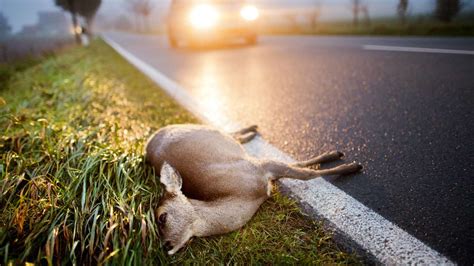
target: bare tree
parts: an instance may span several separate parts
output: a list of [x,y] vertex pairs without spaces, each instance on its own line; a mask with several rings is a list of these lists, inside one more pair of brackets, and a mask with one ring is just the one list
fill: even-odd
[[136,24],[136,30],[139,31],[145,31],[149,29],[149,17],[154,7],[154,6],[151,0],[126,0],[126,5],[128,10],[134,15]]
[[460,0],[437,0],[436,3],[435,13],[435,17],[439,20],[447,23],[451,22],[454,17],[459,13],[462,7],[462,4]]
[[133,26],[131,22],[129,20],[127,16],[122,14],[123,15],[121,15],[113,21],[113,27],[118,30],[125,31],[129,31],[133,30]]
[[370,26],[371,24],[371,20],[369,12],[368,4],[366,3],[365,3],[360,6],[360,11],[363,15],[366,26]]
[[[8,60],[8,48],[6,44],[2,42],[0,42],[0,63],[5,62],[9,61]],[[1,81],[1,77],[0,79]]]
[[78,13],[85,19],[87,27],[87,31],[86,34],[91,35],[92,33],[94,19],[102,0],[80,0],[81,3],[78,7]]
[[356,27],[359,25],[360,15],[361,14],[363,15],[365,23],[370,26],[371,22],[369,11],[368,4],[360,0],[351,0],[351,8],[353,15],[353,26]]
[[290,28],[291,31],[294,31],[298,29],[297,14],[291,11],[284,14],[284,16],[288,22],[288,24]]
[[406,19],[408,7],[409,1],[407,0],[400,0],[398,5],[397,7],[397,11],[399,19],[401,24],[405,24],[406,23]]
[[315,1],[314,6],[310,11],[308,16],[309,18],[309,22],[310,26],[313,30],[316,29],[321,13],[321,2],[319,1]]
[[97,11],[101,4],[101,0],[55,0],[55,4],[63,9],[67,11],[71,14],[72,22],[74,29],[75,37],[77,43],[81,44],[80,34],[77,30],[78,26],[79,28],[78,15],[84,18],[87,24],[87,28],[88,28],[87,32],[89,35],[91,31],[92,23],[93,19]]
[[0,40],[4,38],[7,38],[11,33],[12,28],[11,27],[9,23],[7,18],[0,12]]
[[359,0],[352,0],[352,4],[353,22],[353,26],[356,27],[358,26],[359,22],[359,15],[361,8],[361,1]]
[[78,21],[77,4],[75,0],[55,0],[56,5],[59,6],[70,13],[74,30],[74,34],[76,42],[76,43],[80,44],[81,42],[80,34],[77,30],[78,26]]

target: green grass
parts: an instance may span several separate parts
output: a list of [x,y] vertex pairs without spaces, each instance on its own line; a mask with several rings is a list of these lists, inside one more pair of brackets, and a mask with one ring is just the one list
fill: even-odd
[[341,251],[331,239],[331,235],[324,231],[321,223],[312,221],[303,216],[294,202],[276,192],[274,197],[266,202],[250,223],[240,230],[223,236],[196,239],[175,257],[166,256],[162,249],[153,214],[161,194],[161,189],[152,169],[144,163],[143,150],[147,138],[160,127],[175,123],[197,123],[196,119],[185,111],[101,41],[97,41],[87,48],[75,48],[26,67],[10,69],[8,78],[0,89],[0,152],[0,264],[31,262],[54,264],[152,264],[227,263],[294,264],[359,263],[356,256]]

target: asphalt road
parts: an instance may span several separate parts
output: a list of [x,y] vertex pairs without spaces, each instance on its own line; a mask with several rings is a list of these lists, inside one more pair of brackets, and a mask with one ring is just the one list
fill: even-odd
[[430,48],[474,50],[474,39],[323,37],[263,37],[257,46],[227,45],[210,49],[170,49],[164,37],[112,33],[107,35],[127,50],[179,83],[218,117],[221,113],[242,124],[259,124],[262,135],[275,146],[299,159],[305,159],[322,152],[336,149],[346,152],[346,160],[357,160],[365,166],[364,172],[355,176],[326,179],[335,185],[430,246],[458,263],[473,265],[474,258],[474,56],[461,54],[417,53],[364,50],[363,45],[404,46]]

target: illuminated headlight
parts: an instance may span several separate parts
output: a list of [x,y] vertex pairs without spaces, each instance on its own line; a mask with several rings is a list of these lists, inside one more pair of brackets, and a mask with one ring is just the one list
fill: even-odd
[[248,6],[244,6],[241,10],[240,13],[242,17],[243,18],[248,21],[252,21],[256,20],[259,16],[259,12],[257,8],[256,7],[251,5],[246,5]]
[[189,18],[192,26],[196,28],[203,29],[211,28],[212,27],[216,24],[219,17],[218,11],[213,7],[212,6],[203,4],[204,5],[199,5],[193,8],[190,14]]

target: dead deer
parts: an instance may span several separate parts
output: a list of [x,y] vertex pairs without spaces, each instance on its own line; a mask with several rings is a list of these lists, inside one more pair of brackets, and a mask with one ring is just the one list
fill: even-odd
[[315,170],[304,168],[309,166],[339,159],[344,155],[340,152],[334,151],[323,154],[306,161],[296,163],[291,165],[271,160],[262,160],[250,157],[245,151],[241,144],[248,142],[257,135],[257,126],[252,126],[231,134],[227,134],[211,127],[199,125],[172,125],[160,129],[149,141],[146,148],[146,159],[154,168],[156,172],[160,172],[160,182],[164,185],[165,191],[159,206],[155,213],[161,237],[168,254],[172,255],[182,248],[190,238],[194,236],[201,237],[227,233],[240,228],[249,221],[263,202],[270,197],[272,189],[272,182],[281,178],[290,178],[302,180],[307,180],[322,176],[347,174],[354,173],[362,169],[361,165],[356,163],[344,164],[334,168],[322,170]]

